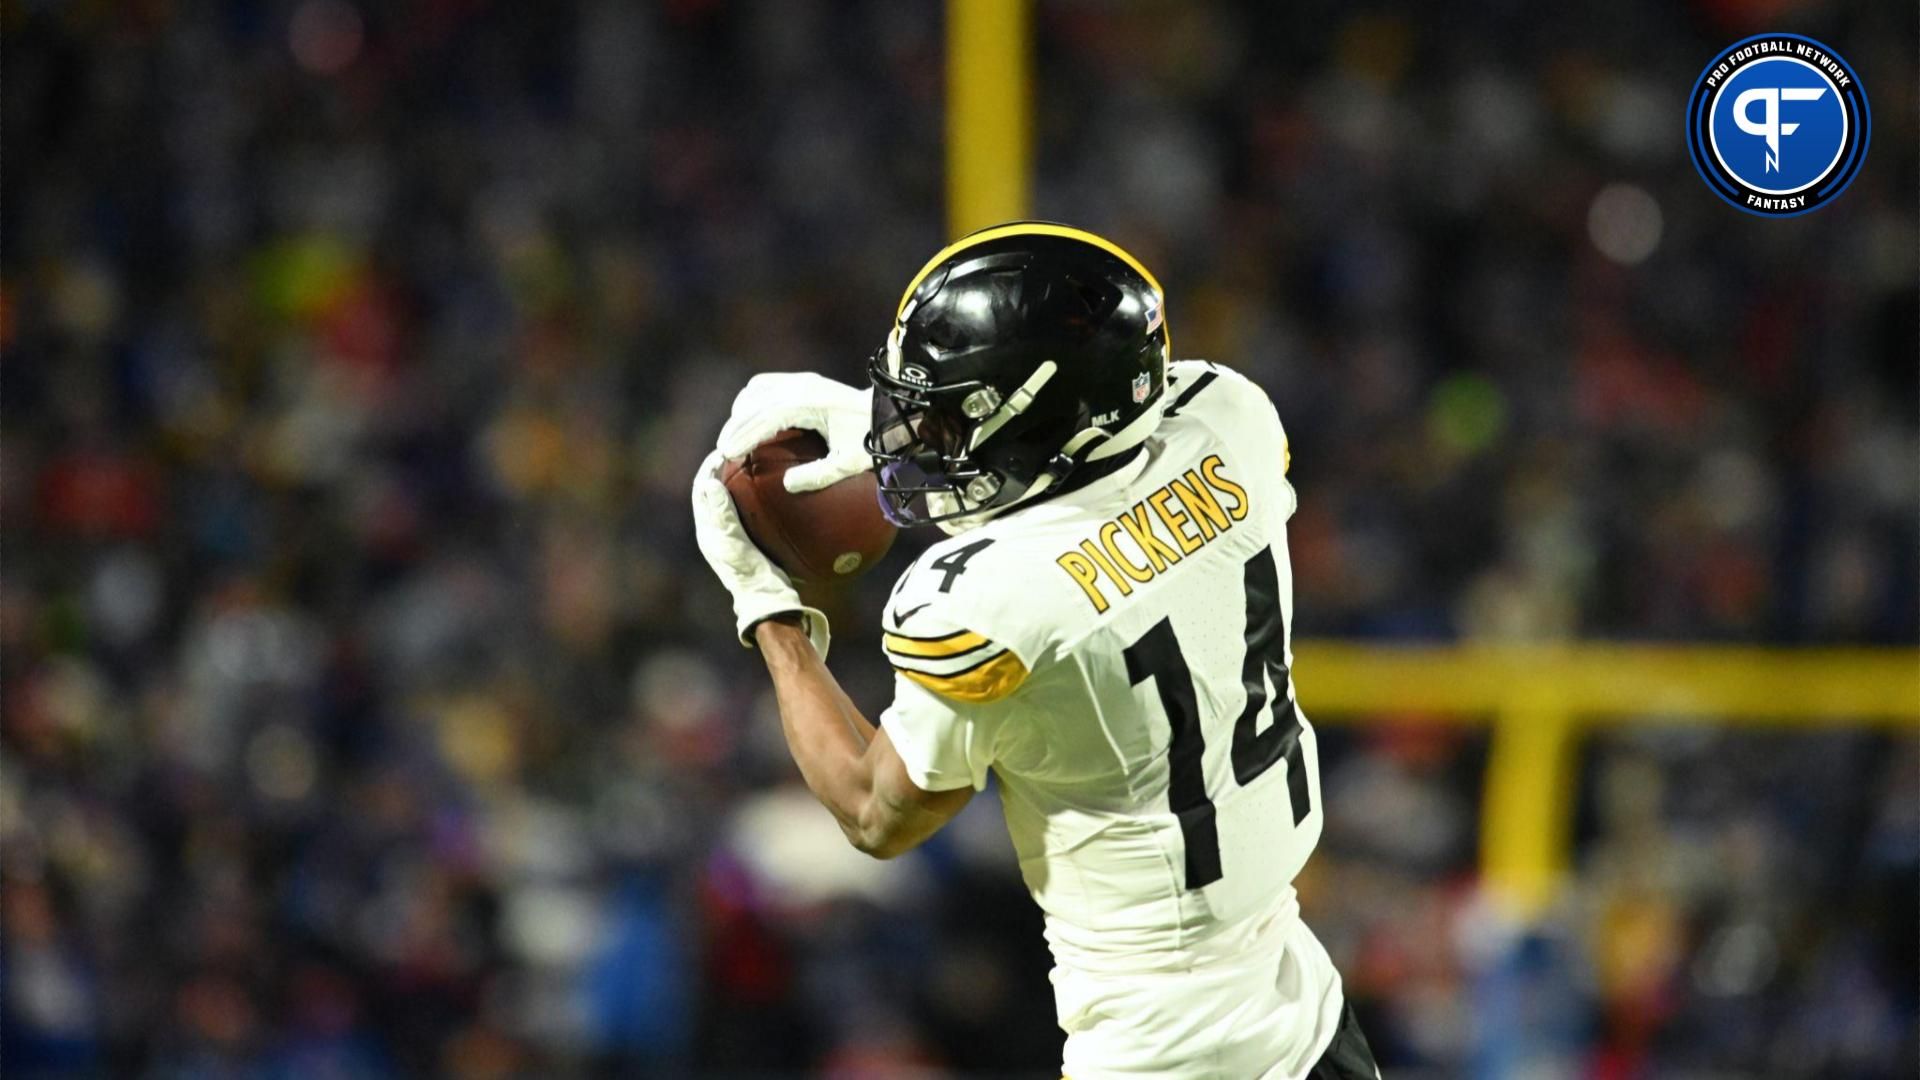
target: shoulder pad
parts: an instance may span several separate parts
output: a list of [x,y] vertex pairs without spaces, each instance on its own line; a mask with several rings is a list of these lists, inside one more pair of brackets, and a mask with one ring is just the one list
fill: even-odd
[[882,614],[883,645],[888,662],[903,676],[950,700],[978,703],[997,701],[1011,694],[1025,682],[1038,649],[1031,639],[1039,628],[1035,620],[1011,616],[1008,596],[1019,587],[993,548],[1002,541],[969,533],[943,542],[928,550],[900,576]]
[[1183,360],[1170,363],[1170,401],[1165,414],[1170,417],[1180,415],[1191,409],[1196,415],[1237,416],[1245,419],[1229,423],[1233,429],[1258,431],[1261,438],[1276,439],[1283,477],[1290,469],[1290,446],[1276,406],[1263,387],[1238,371],[1210,361]]

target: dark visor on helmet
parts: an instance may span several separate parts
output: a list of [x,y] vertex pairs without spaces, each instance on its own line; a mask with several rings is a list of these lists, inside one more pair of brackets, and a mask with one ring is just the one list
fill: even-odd
[[977,381],[936,388],[916,386],[898,379],[887,371],[883,351],[868,364],[874,388],[872,421],[865,448],[875,460],[881,509],[890,522],[902,528],[936,523],[979,511],[985,499],[973,499],[970,506],[961,498],[972,484],[976,495],[983,493],[982,483],[997,491],[999,478],[978,465],[968,455],[966,443],[973,424],[963,415],[962,404],[967,395],[986,385]]

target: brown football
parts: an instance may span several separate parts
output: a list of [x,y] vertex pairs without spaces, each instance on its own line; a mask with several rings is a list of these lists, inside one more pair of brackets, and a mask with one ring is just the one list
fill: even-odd
[[783,477],[789,467],[824,458],[827,448],[824,438],[811,430],[787,429],[753,449],[742,460],[725,462],[720,474],[750,537],[778,565],[800,582],[819,585],[850,579],[874,567],[889,549],[898,530],[880,512],[875,475],[867,471],[817,491],[794,494],[784,488]]

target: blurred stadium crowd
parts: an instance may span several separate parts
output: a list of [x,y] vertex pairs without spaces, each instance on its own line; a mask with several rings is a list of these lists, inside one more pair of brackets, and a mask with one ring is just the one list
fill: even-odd
[[[910,859],[866,862],[796,784],[762,681],[692,547],[685,488],[736,387],[754,370],[812,368],[853,380],[902,282],[941,241],[941,24],[934,4],[667,0],[3,4],[7,192],[0,214],[0,520],[7,568],[0,585],[1,1054],[7,1074],[286,1075],[897,1075],[914,1068],[1043,1074],[1058,1061],[1044,947],[990,799]],[[1040,3],[1037,210],[1115,234],[1167,280],[1176,353],[1233,363],[1270,388],[1293,435],[1298,632],[1375,637],[1916,642],[1915,12],[1890,4],[1484,4],[1465,10],[1309,2],[1279,6]],[[1863,733],[1606,735],[1586,747],[1578,878],[1540,927],[1508,926],[1474,888],[1482,736],[1398,719],[1324,728],[1330,832],[1301,886],[1308,916],[1340,962],[1382,1062],[1409,1075],[1895,1077],[1915,1061],[1920,739]],[[1766,28],[1814,32],[1862,71],[1876,119],[1867,169],[1836,206],[1793,221],[1752,220],[1713,199],[1685,161],[1680,110],[1699,65],[1721,44]],[[834,667],[875,712],[888,686],[870,625],[883,574],[838,619]]]

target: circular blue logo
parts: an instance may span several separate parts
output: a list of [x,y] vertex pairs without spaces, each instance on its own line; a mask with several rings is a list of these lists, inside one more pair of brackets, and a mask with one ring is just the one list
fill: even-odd
[[1865,93],[1851,66],[1821,43],[1796,34],[1763,34],[1736,43],[1710,61],[1697,82],[1688,105],[1689,148],[1697,170],[1719,196],[1743,210],[1765,216],[1794,216],[1822,206],[1842,192],[1864,163],[1871,123]]

